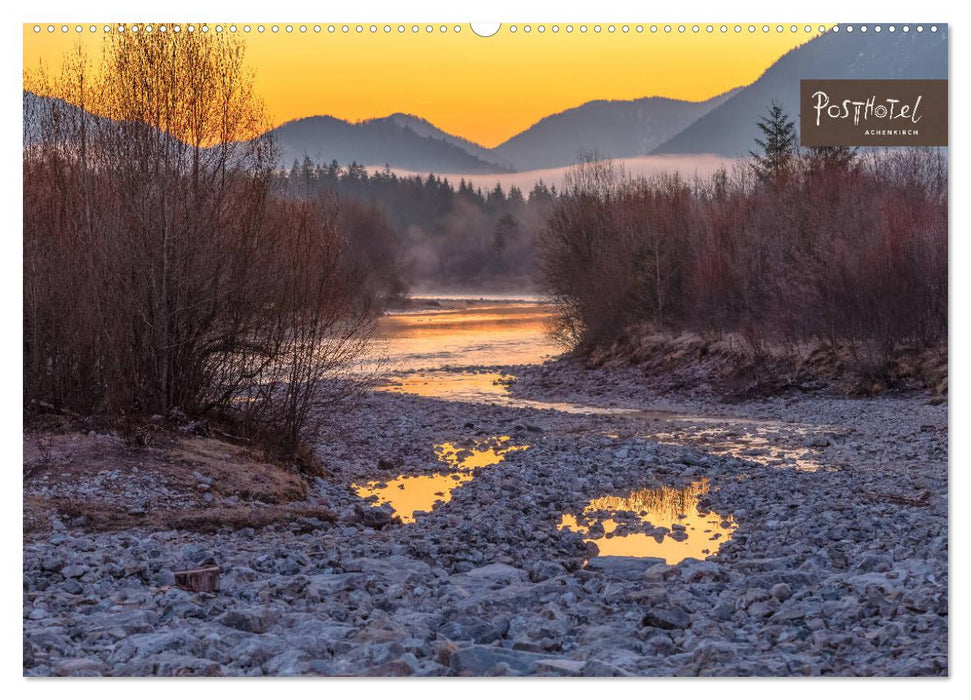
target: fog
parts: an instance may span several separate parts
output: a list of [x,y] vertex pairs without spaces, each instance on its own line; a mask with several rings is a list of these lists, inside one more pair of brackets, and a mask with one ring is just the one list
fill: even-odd
[[[701,155],[679,155],[645,156],[630,158],[612,159],[614,165],[625,170],[630,176],[649,176],[665,172],[676,171],[688,178],[696,176],[707,177],[720,168],[731,169],[740,159],[705,154]],[[560,167],[512,173],[480,174],[450,173],[434,173],[440,177],[447,178],[451,183],[456,184],[463,179],[475,188],[481,188],[486,191],[494,187],[498,181],[506,191],[514,185],[527,194],[536,182],[542,181],[548,185],[560,188],[566,173],[573,165]],[[427,174],[392,168],[392,172],[400,176],[427,175]],[[366,166],[370,169],[378,166]]]

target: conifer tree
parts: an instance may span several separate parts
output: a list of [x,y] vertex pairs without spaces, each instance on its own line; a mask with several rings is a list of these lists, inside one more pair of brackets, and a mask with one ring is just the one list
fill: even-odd
[[754,159],[752,166],[761,181],[774,181],[787,171],[797,151],[797,136],[794,122],[784,110],[781,104],[773,101],[766,116],[762,117],[757,124],[765,139],[754,139],[762,153],[750,152]]

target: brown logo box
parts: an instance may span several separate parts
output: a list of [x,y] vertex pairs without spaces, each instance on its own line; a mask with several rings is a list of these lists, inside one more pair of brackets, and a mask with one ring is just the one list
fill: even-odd
[[948,131],[948,99],[947,80],[829,80],[808,79],[800,81],[800,144],[804,146],[946,146]]

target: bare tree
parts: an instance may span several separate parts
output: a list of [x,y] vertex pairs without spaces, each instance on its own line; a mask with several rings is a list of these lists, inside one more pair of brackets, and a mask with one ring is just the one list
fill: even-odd
[[237,410],[281,431],[280,445],[292,450],[322,391],[351,357],[360,352],[375,310],[370,291],[355,284],[331,209],[322,203],[293,204],[274,197],[271,187],[275,155],[243,58],[243,44],[228,36],[199,33],[118,33],[107,39],[101,71],[94,75],[80,51],[71,53],[57,77],[41,72],[26,77],[37,94],[60,95],[64,100],[25,95],[24,199],[25,297],[25,395],[85,411],[162,413],[176,407],[188,413]]

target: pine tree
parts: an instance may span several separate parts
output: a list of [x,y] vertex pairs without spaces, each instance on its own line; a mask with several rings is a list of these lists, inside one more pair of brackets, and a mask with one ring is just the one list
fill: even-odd
[[752,166],[761,181],[775,181],[787,171],[797,150],[797,138],[795,124],[779,103],[773,101],[769,108],[768,114],[759,120],[757,124],[765,139],[754,139],[763,153],[750,152],[755,161]]
[[517,222],[513,216],[509,214],[505,214],[499,219],[494,228],[493,235],[493,247],[496,253],[501,255],[505,249],[508,243],[510,238],[514,237],[518,231],[519,227]]

